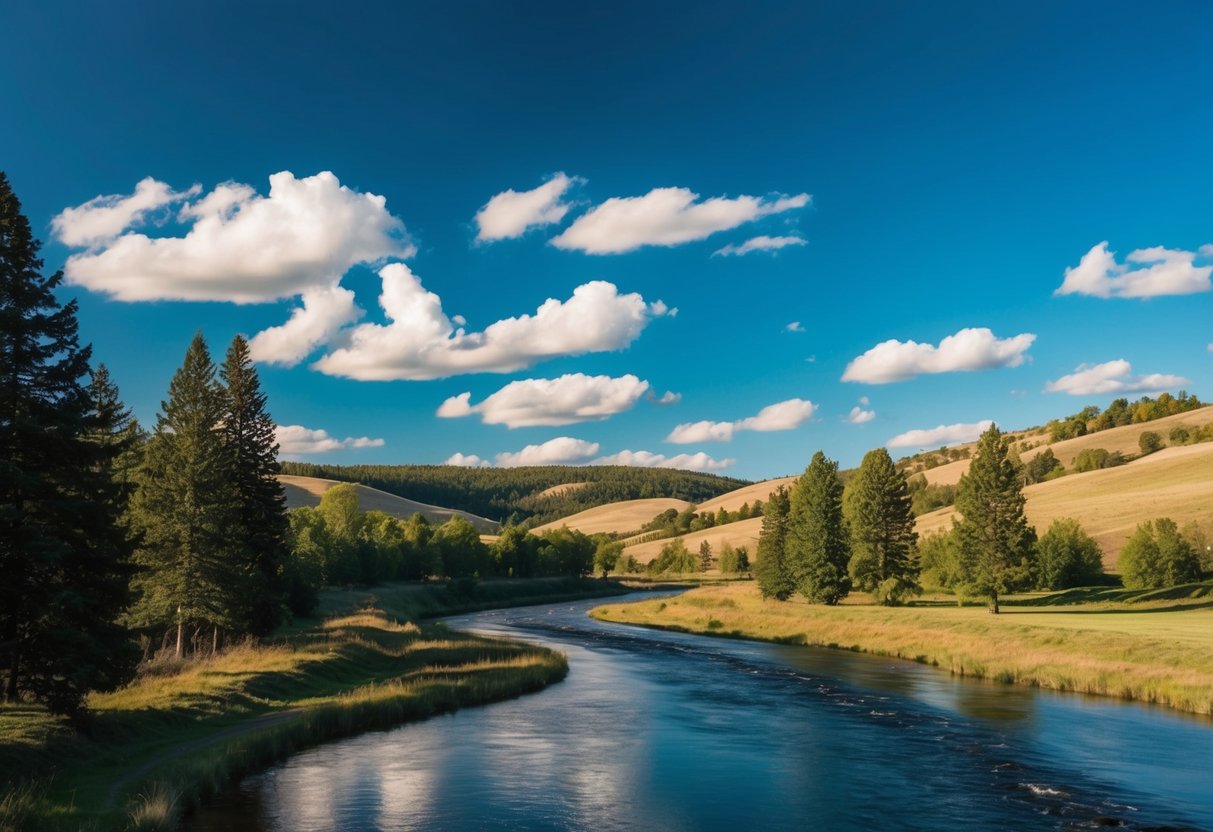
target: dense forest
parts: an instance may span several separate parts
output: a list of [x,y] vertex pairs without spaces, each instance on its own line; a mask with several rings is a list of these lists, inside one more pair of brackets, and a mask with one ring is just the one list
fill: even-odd
[[325,465],[286,461],[282,465],[283,474],[356,482],[416,501],[463,510],[510,525],[537,525],[603,504],[625,500],[668,497],[699,503],[749,484],[741,479],[680,470],[613,466],[548,466],[505,468],[469,468],[428,465]]

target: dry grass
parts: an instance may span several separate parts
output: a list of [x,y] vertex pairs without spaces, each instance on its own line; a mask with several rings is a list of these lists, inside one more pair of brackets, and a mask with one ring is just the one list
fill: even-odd
[[[380,511],[389,515],[405,519],[417,513],[421,513],[434,523],[442,524],[456,515],[469,521],[479,532],[494,533],[500,528],[497,522],[464,511],[435,506],[411,500],[360,484],[356,484],[360,508],[364,511]],[[336,485],[345,484],[340,481],[300,476],[280,475],[279,479],[285,487],[288,508],[318,505],[324,492]]]
[[588,509],[534,528],[535,534],[541,534],[545,531],[565,527],[589,534],[604,532],[626,532],[638,530],[657,515],[672,508],[680,512],[691,503],[673,498],[651,498],[616,502]]
[[[698,531],[682,536],[683,542],[690,551],[697,552],[702,541],[707,540],[717,554],[725,542],[734,547],[747,547],[752,562],[756,553],[758,538],[762,523],[762,518],[758,517]],[[632,556],[640,563],[647,563],[657,557],[662,547],[671,542],[671,537],[627,546],[624,551],[625,556]]]
[[539,492],[536,497],[552,497],[565,496],[582,490],[591,483],[585,482],[575,482],[573,483],[564,483],[552,486]]
[[761,500],[764,504],[768,501],[770,494],[782,486],[791,488],[798,477],[792,476],[768,480],[743,487],[700,504],[696,508],[697,512],[710,511],[714,513],[723,507],[726,511],[733,512],[738,510],[743,504],[748,503],[752,506],[756,500]]
[[891,608],[855,603],[832,607],[762,600],[753,584],[700,588],[675,598],[599,607],[591,614],[603,620],[725,636],[835,647],[909,659],[934,665],[956,674],[1059,690],[1077,691],[1157,703],[1193,713],[1213,714],[1213,606],[1206,597],[1186,601],[1166,600],[1142,604],[1113,603],[1059,608],[1009,604],[1000,616],[990,615],[983,607],[931,606]]
[[[1056,518],[1071,517],[1077,520],[1103,547],[1105,564],[1114,569],[1121,547],[1141,521],[1167,516],[1181,525],[1194,520],[1213,532],[1213,448],[1213,442],[1198,445],[1170,448],[1120,467],[1071,475],[1025,488],[1027,517],[1042,534]],[[920,534],[949,529],[956,511],[950,507],[918,517],[917,528]]]

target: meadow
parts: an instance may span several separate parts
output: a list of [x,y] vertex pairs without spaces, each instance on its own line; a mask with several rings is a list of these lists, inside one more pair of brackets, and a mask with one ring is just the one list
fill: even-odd
[[955,600],[927,599],[902,607],[879,606],[854,596],[838,606],[811,605],[800,600],[764,601],[753,583],[705,586],[676,597],[597,607],[590,614],[601,620],[709,635],[844,649],[926,663],[957,675],[1063,691],[1073,691],[1160,704],[1190,713],[1213,714],[1213,581],[1161,590],[1138,591],[1104,588],[1021,595],[1007,599],[1001,615],[992,615],[982,606],[959,606]]

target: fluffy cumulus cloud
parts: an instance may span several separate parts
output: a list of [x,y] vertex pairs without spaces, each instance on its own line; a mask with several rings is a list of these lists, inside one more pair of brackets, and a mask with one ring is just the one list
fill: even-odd
[[620,294],[613,284],[597,280],[577,287],[568,300],[548,299],[534,313],[497,321],[481,332],[468,332],[452,323],[444,312],[440,297],[426,289],[405,264],[393,263],[381,268],[382,290],[380,303],[390,324],[362,324],[349,331],[342,346],[325,355],[312,366],[327,374],[363,380],[426,380],[473,372],[512,372],[549,358],[622,349],[634,340],[653,317],[670,313],[663,303],[647,304],[639,294]]
[[477,240],[483,242],[515,238],[520,236],[530,229],[560,222],[572,206],[562,200],[571,185],[578,180],[569,177],[563,173],[558,173],[544,184],[532,190],[520,192],[507,190],[492,197],[478,212],[475,217],[478,228]]
[[303,292],[301,306],[294,309],[286,323],[280,326],[268,328],[252,338],[249,345],[252,358],[259,362],[292,366],[303,360],[320,346],[332,340],[343,327],[358,320],[364,312],[356,303],[354,292],[338,286],[327,287]]
[[474,454],[467,455],[457,452],[446,459],[443,464],[448,465],[462,467],[490,467],[491,463]]
[[890,439],[885,445],[890,448],[932,448],[975,441],[992,424],[992,420],[986,420],[974,423],[960,423],[948,425],[942,425],[929,429],[912,430],[898,435]]
[[1133,377],[1131,364],[1127,360],[1119,359],[1095,365],[1080,365],[1073,374],[1063,376],[1046,384],[1046,392],[1065,393],[1076,396],[1159,392],[1179,388],[1190,384],[1189,380],[1181,376],[1155,373]]
[[341,439],[330,436],[324,429],[311,429],[298,425],[284,425],[276,427],[276,440],[279,445],[279,455],[285,457],[295,457],[323,453],[352,448],[373,448],[382,447],[385,443],[382,438],[352,437]]
[[701,471],[724,470],[735,463],[734,459],[717,460],[703,452],[670,456],[644,451],[623,450],[617,453],[594,460],[593,464],[604,465],[617,465],[637,467],[651,467]]
[[501,467],[584,464],[587,459],[597,454],[600,448],[600,444],[570,437],[557,437],[541,444],[528,445],[519,451],[498,453],[495,457],[496,466]]
[[806,240],[797,236],[772,236],[762,235],[750,239],[740,244],[729,244],[714,252],[712,256],[742,256],[757,251],[776,251],[789,246],[802,246],[807,244]]
[[1017,367],[1024,363],[1027,351],[1035,340],[1036,335],[1026,333],[999,340],[989,328],[967,328],[942,339],[938,346],[927,343],[891,340],[880,343],[850,362],[842,377],[843,381],[879,384],[903,381],[924,374],[984,370],[1002,367]]
[[[679,403],[682,399],[682,395],[673,391],[667,391],[659,396],[654,392],[650,390],[646,395],[646,399],[651,403],[663,407],[671,406]],[[1213,351],[1213,344],[1210,350]]]
[[764,407],[754,416],[730,422],[719,422],[703,421],[681,424],[675,427],[664,441],[676,444],[688,444],[706,442],[729,442],[736,432],[745,431],[771,432],[795,429],[812,417],[817,408],[811,401],[795,398]]
[[846,421],[852,424],[863,424],[871,421],[875,418],[876,414],[874,410],[865,410],[858,406],[854,406],[846,418]]
[[1117,262],[1115,253],[1109,250],[1108,242],[1104,241],[1095,246],[1082,258],[1077,266],[1066,269],[1062,285],[1055,291],[1056,295],[1082,294],[1103,298],[1145,298],[1170,295],[1186,295],[1213,290],[1213,265],[1196,265],[1196,259],[1213,259],[1213,245],[1205,245],[1195,252],[1156,247],[1134,250],[1127,255],[1123,263]]
[[[145,179],[130,197],[99,197],[79,207],[66,209],[52,221],[57,236],[64,244],[89,248],[68,258],[65,269],[68,282],[124,301],[183,300],[252,303],[267,302],[336,286],[346,271],[356,264],[412,255],[413,248],[406,238],[403,223],[388,212],[384,197],[348,189],[329,171],[298,179],[290,171],[271,175],[269,196],[261,196],[247,185],[227,184],[196,200],[197,190],[174,195],[164,184]],[[153,208],[184,200],[177,219],[189,228],[180,236],[149,236],[137,230]]]
[[628,252],[647,245],[673,246],[704,239],[715,233],[735,228],[763,217],[803,207],[808,204],[810,197],[806,194],[768,198],[743,195],[735,198],[719,197],[699,201],[699,195],[685,188],[657,188],[642,196],[609,199],[580,216],[562,233],[550,242],[558,248],[596,254],[610,254]]
[[552,379],[525,379],[511,382],[478,404],[470,404],[471,393],[464,393],[445,400],[436,413],[440,418],[456,418],[479,414],[485,424],[503,424],[510,428],[537,426],[558,426],[603,419],[630,409],[649,391],[649,383],[631,374],[616,378],[575,373]]
[[52,230],[57,239],[65,245],[72,247],[93,246],[111,241],[133,225],[143,223],[149,214],[161,208],[197,195],[201,186],[195,185],[184,192],[175,192],[165,183],[148,177],[137,183],[134,193],[128,196],[117,195],[99,196],[79,206],[66,209],[52,219]]

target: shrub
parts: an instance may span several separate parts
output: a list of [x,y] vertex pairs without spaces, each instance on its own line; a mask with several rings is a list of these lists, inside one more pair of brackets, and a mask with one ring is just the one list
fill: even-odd
[[1085,532],[1077,521],[1062,517],[1054,522],[1038,542],[1037,571],[1037,587],[1043,589],[1065,589],[1098,584],[1103,578],[1102,554],[1097,542]]
[[1158,433],[1151,431],[1144,431],[1139,438],[1139,447],[1143,456],[1154,453],[1162,449],[1163,445],[1162,440]]
[[1199,580],[1200,575],[1200,562],[1194,548],[1178,531],[1175,523],[1167,517],[1140,524],[1121,550],[1119,565],[1125,588],[1136,589],[1161,588]]

